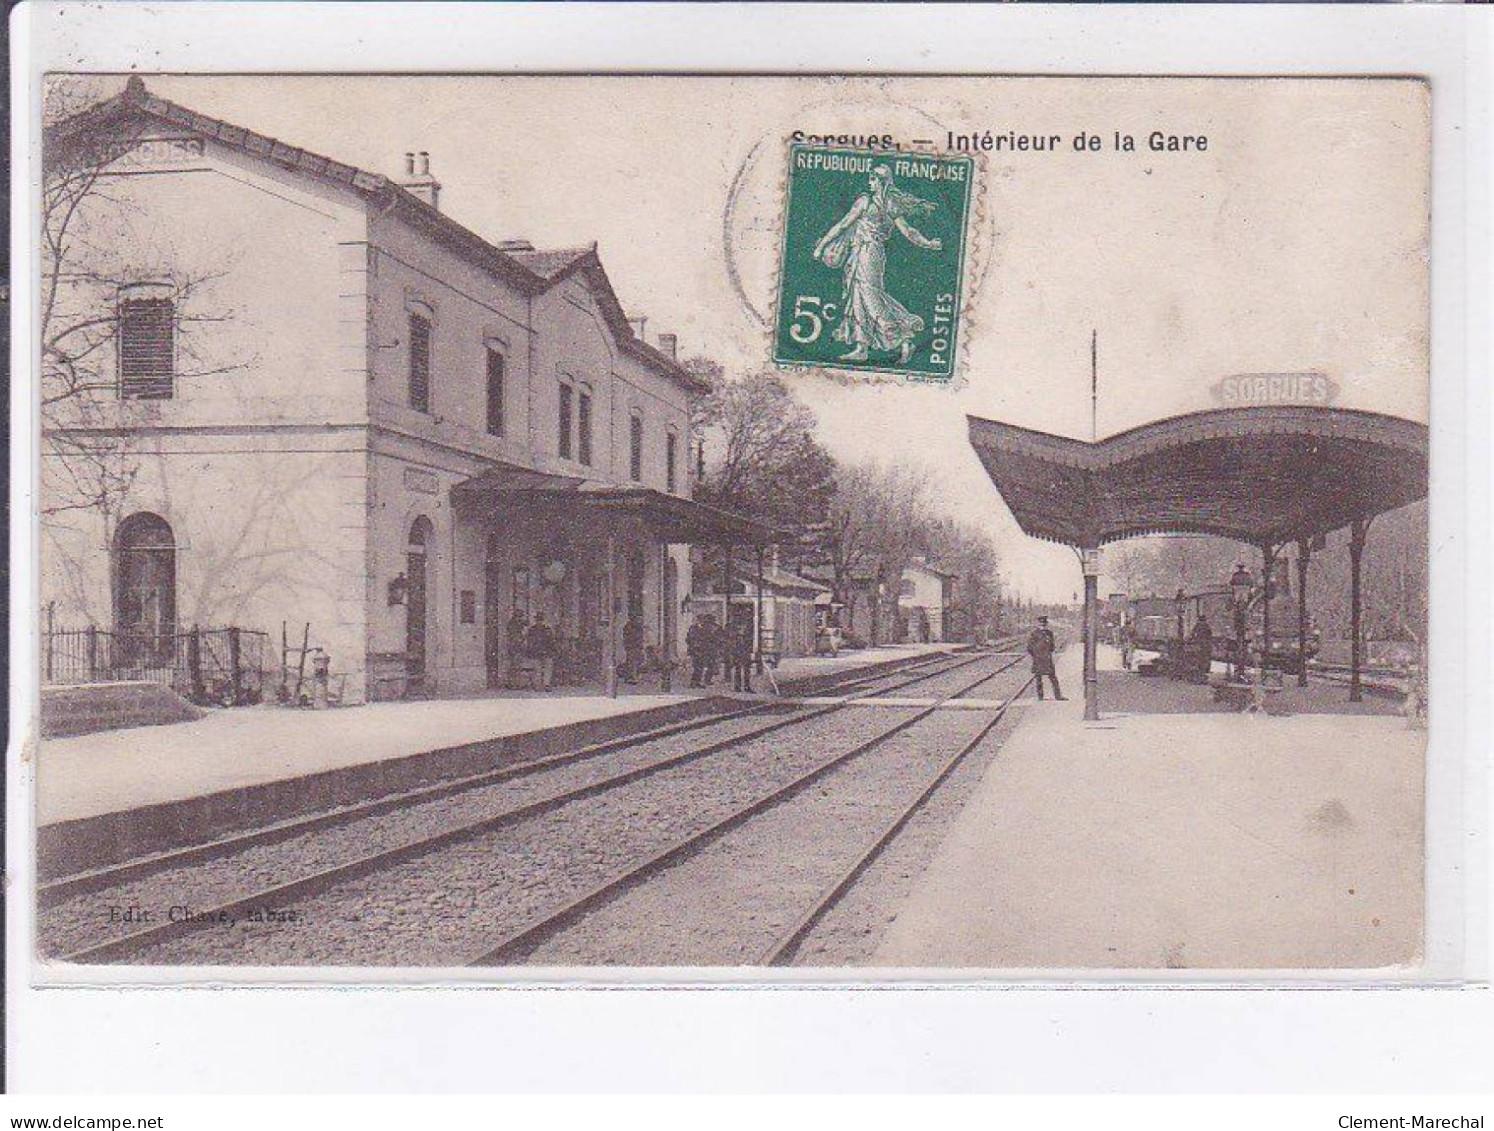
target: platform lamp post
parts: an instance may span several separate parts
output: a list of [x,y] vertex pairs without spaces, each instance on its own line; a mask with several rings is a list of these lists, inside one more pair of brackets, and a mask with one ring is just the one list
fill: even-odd
[[1254,581],[1244,564],[1240,562],[1230,580],[1235,638],[1234,675],[1237,680],[1244,678],[1248,635],[1248,609]]
[[1101,566],[1101,550],[1097,547],[1085,547],[1080,552],[1084,581],[1083,631],[1084,641],[1084,721],[1099,721],[1097,658],[1097,613],[1098,577]]

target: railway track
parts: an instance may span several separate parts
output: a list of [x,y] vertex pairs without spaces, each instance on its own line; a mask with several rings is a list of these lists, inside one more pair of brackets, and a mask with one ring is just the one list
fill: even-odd
[[[943,702],[963,696],[1007,672],[1023,659],[1019,655],[846,751],[834,754],[770,793],[758,797],[705,828],[680,839],[639,862],[623,868],[580,895],[544,911],[528,923],[479,949],[463,964],[478,966],[504,965],[531,958],[541,944],[566,930],[590,913],[663,872],[686,863],[706,848],[784,803],[803,795],[807,789],[932,717]],[[854,857],[815,898],[808,910],[793,921],[758,958],[758,965],[781,965],[790,960],[801,942],[924,805],[944,781],[989,735],[1004,717],[1009,706],[1031,683],[1030,677],[938,769]],[[637,964],[659,964],[655,951],[639,955]],[[674,909],[675,901],[655,901]],[[686,957],[680,964],[694,964]]]
[[[274,823],[209,842],[153,854],[43,882],[38,887],[38,906],[45,911],[73,897],[101,891],[170,868],[204,863],[252,847],[282,842],[313,831],[335,828],[378,815],[540,773],[660,739],[706,729],[730,721],[781,710],[781,704],[761,701],[729,712],[693,719],[593,744],[581,748],[391,794],[352,805]],[[837,694],[885,681],[889,686],[859,692],[866,695],[887,694],[959,668],[962,662],[945,653],[886,672],[849,678],[833,688]]]
[[[485,773],[274,826],[221,841],[53,882],[44,888],[41,933],[44,950],[75,963],[117,962],[266,908],[315,898],[319,893],[557,811],[569,805],[749,744],[784,728],[810,723],[863,699],[887,695],[990,659],[989,653],[940,658],[896,672],[848,680],[845,685],[861,688],[844,704],[806,710],[771,702]],[[140,887],[154,886],[190,900],[181,917],[163,916],[132,923],[128,914],[110,937],[100,939],[77,922],[78,903],[88,896],[106,896],[110,908],[144,907]],[[547,790],[542,783],[558,774],[587,767],[604,754],[618,754],[624,766]],[[229,881],[202,882],[198,872],[230,870]],[[420,836],[400,835],[400,825],[419,815]],[[457,820],[447,810],[456,801],[473,819]],[[372,835],[375,851],[348,851]],[[303,860],[327,859],[328,867],[306,868]],[[95,915],[105,900],[86,900]],[[683,736],[687,745],[681,750],[671,749]],[[328,846],[340,835],[349,843]]]

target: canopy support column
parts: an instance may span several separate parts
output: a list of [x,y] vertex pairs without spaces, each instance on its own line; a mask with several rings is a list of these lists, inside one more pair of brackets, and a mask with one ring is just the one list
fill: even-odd
[[1298,539],[1297,573],[1298,593],[1298,626],[1297,641],[1298,670],[1297,685],[1305,688],[1308,684],[1306,661],[1307,623],[1307,581],[1311,550],[1310,542],[1307,538]]
[[603,662],[606,694],[610,698],[618,698],[617,648],[615,623],[618,610],[616,570],[617,566],[616,539],[615,533],[609,526],[606,543],[606,604],[603,622]]
[[1263,563],[1261,591],[1262,615],[1262,633],[1258,673],[1253,699],[1252,710],[1258,713],[1265,712],[1265,692],[1266,676],[1271,645],[1271,620],[1270,613],[1273,584],[1275,545],[1268,541],[1261,544]]
[[1097,655],[1098,593],[1097,548],[1089,547],[1081,551],[1084,575],[1083,647],[1084,715],[1085,721],[1098,721],[1100,717],[1098,688]]
[[1352,522],[1349,546],[1351,569],[1351,670],[1349,702],[1362,702],[1361,667],[1361,567],[1369,520],[1359,519]]

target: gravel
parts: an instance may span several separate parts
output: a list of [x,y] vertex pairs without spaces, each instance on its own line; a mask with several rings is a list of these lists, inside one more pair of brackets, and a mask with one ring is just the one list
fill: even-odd
[[[910,708],[852,708],[814,719],[557,809],[286,906],[261,908],[232,924],[218,924],[153,948],[129,961],[180,964],[453,964],[474,956],[485,944],[680,838],[702,829],[827,759],[912,716]],[[729,720],[590,759],[242,852],[75,898],[41,913],[38,933],[45,953],[65,953],[137,928],[139,923],[111,922],[111,909],[187,907],[193,911],[625,772],[770,723],[773,715]],[[983,711],[941,711],[744,827],[776,827],[772,842],[800,841],[815,828],[820,850],[802,853],[803,878],[746,858],[720,893],[708,882],[697,893],[718,933],[730,934],[774,892],[802,909],[825,882],[835,850],[857,851],[952,751],[991,716]],[[908,695],[949,695],[1009,662],[1011,656],[993,656],[910,686]],[[645,962],[684,961],[655,939]],[[904,673],[865,686],[872,689],[909,678]],[[995,697],[998,679],[971,692]],[[739,942],[730,962],[757,945]],[[836,802],[841,793],[861,801]],[[679,945],[693,952],[688,934]]]
[[767,713],[722,721],[673,736],[651,740],[552,769],[538,769],[521,777],[353,821],[346,825],[303,833],[287,840],[254,846],[205,863],[168,868],[140,879],[74,897],[38,913],[38,941],[43,954],[64,954],[138,930],[142,924],[124,920],[125,909],[148,911],[160,922],[174,906],[203,910],[264,887],[292,880],[376,851],[387,849],[524,804],[554,795],[730,737],[755,731],[782,716]]
[[531,951],[524,961],[537,965],[705,966],[750,964],[803,914],[910,801],[949,756],[991,720],[989,711],[940,711],[825,776],[801,792],[708,844],[702,851],[613,900]]
[[801,967],[847,967],[867,964],[907,897],[935,854],[948,831],[1018,723],[1017,713],[1009,713],[952,773],[905,827],[813,929],[794,954],[793,965]]
[[334,888],[289,907],[269,909],[268,921],[217,925],[138,954],[135,961],[172,964],[267,964],[452,965],[474,956],[490,940],[520,926],[542,910],[581,893],[625,865],[705,827],[822,761],[831,751],[850,748],[915,713],[904,709],[844,710],[650,776],[617,790],[569,803],[549,813]]

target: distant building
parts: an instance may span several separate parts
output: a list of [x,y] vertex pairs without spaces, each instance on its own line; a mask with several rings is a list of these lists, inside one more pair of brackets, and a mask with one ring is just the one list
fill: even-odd
[[[759,647],[765,652],[782,656],[798,656],[814,654],[818,613],[831,607],[831,587],[787,571],[775,564],[766,564],[763,570],[760,589],[756,569],[734,570],[731,592],[731,619],[751,619]],[[697,593],[690,598],[692,616],[715,615],[718,624],[728,624],[724,596],[719,593]]]
[[[664,653],[682,653],[681,596],[690,592],[688,542],[756,537],[755,527],[691,502],[690,409],[705,386],[677,363],[672,334],[647,345],[631,327],[594,246],[545,251],[518,240],[490,243],[443,214],[427,156],[409,155],[401,182],[375,175],[156,98],[135,78],[122,94],[50,129],[45,144],[49,176],[107,152],[101,180],[110,190],[85,202],[76,226],[109,256],[104,270],[64,269],[57,302],[113,330],[100,343],[112,380],[48,426],[61,438],[120,437],[125,487],[109,507],[82,508],[43,529],[42,594],[58,625],[94,625],[148,650],[191,627],[231,624],[268,633],[277,656],[282,624],[329,651],[351,699],[465,692],[503,684],[517,649],[510,629],[542,613],[563,639],[576,669],[598,680],[622,625],[631,621]],[[44,456],[43,492],[74,473],[54,443]]]
[[950,637],[947,613],[951,606],[952,585],[957,576],[933,565],[923,558],[917,558],[903,570],[897,604],[903,639],[924,643],[944,641]]

